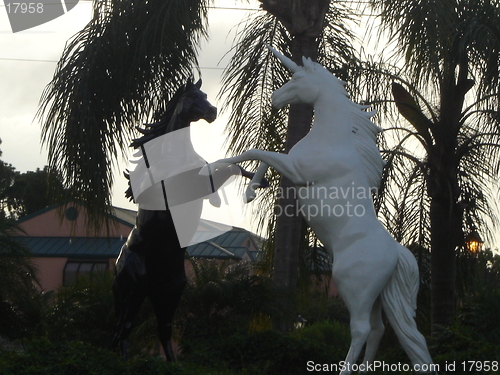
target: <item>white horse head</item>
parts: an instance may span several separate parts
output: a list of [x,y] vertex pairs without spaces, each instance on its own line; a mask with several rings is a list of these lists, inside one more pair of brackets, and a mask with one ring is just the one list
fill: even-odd
[[299,66],[278,51],[268,46],[273,53],[293,74],[292,79],[272,94],[272,103],[274,107],[281,108],[288,104],[303,103],[314,105],[315,111],[320,110],[324,117],[320,119],[316,111],[315,126],[324,126],[333,127],[337,129],[331,129],[330,134],[335,137],[339,138],[343,132],[345,137],[342,142],[352,143],[359,153],[364,171],[367,177],[370,188],[378,189],[379,187],[385,162],[381,157],[376,140],[381,128],[372,122],[371,118],[376,112],[366,112],[367,106],[359,105],[350,99],[346,90],[347,83],[337,77],[321,65],[308,58],[302,57],[303,66]]
[[336,77],[321,65],[311,60],[310,58],[302,57],[303,66],[299,66],[290,59],[274,49],[269,47],[273,54],[278,57],[283,64],[293,73],[292,79],[282,87],[274,92],[272,96],[272,103],[275,108],[281,108],[288,104],[302,103],[311,104],[315,103],[323,92],[324,87],[329,87],[329,91],[334,92],[346,98],[347,94],[345,89],[346,83]]

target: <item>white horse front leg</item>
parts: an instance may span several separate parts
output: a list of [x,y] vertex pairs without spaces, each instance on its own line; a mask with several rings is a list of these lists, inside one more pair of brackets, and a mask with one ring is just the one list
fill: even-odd
[[[251,149],[237,156],[228,158],[222,159],[210,164],[210,168],[217,168],[217,164],[238,163],[250,160],[259,160],[271,167],[275,169],[281,174],[296,183],[301,181],[300,175],[296,169],[292,158],[287,154],[277,153],[268,151],[264,151],[256,149]],[[208,166],[204,166],[200,172],[203,175],[209,175],[209,170]]]
[[245,192],[245,202],[248,203],[254,200],[256,196],[256,190],[260,185],[263,178],[269,166],[265,163],[262,162],[259,166],[254,176],[248,186]]

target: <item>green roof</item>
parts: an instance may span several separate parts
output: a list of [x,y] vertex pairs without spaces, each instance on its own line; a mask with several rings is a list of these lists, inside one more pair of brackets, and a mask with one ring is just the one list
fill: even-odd
[[126,239],[114,238],[102,238],[80,237],[73,238],[67,237],[35,237],[24,236],[16,238],[27,246],[34,257],[57,257],[80,258],[112,258],[117,257],[123,244]]
[[[117,258],[121,249],[127,238],[104,238],[82,237],[39,237],[21,236],[16,238],[26,245],[30,250],[34,257],[56,257],[79,258]],[[208,241],[202,242],[188,247],[187,252],[189,257],[204,258],[229,259],[242,259],[247,253],[252,260],[256,260],[259,256],[260,251],[251,251],[245,246],[240,246],[249,236],[258,249],[261,239],[250,232],[240,228],[234,228],[234,229]]]
[[[260,252],[244,246],[249,237],[256,249],[261,248],[262,238],[245,229],[236,227],[212,239],[212,234],[220,233],[222,227],[227,227],[219,223],[201,218],[200,223],[200,229],[195,235],[194,241],[198,243],[187,248],[188,256],[199,258],[234,259],[241,259],[247,254],[252,261],[260,259]],[[101,238],[97,237],[43,237],[19,236],[18,239],[26,245],[34,257],[55,257],[104,259],[118,257],[122,246],[126,242],[126,237]],[[117,207],[113,207],[113,217],[120,222],[130,227],[134,227],[137,211]],[[26,221],[32,218],[59,206],[54,205],[22,219],[18,222]]]

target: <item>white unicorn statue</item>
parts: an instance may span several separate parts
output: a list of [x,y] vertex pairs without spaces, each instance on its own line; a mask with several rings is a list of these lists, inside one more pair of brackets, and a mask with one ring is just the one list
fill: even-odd
[[[333,280],[350,313],[351,344],[340,375],[346,375],[352,372],[353,367],[370,369],[374,362],[376,351],[385,329],[382,319],[382,308],[413,365],[412,369],[418,373],[432,372],[433,366],[425,339],[418,330],[415,321],[416,300],[419,283],[419,275],[416,259],[410,251],[394,240],[377,218],[372,199],[372,191],[379,187],[384,163],[376,144],[376,136],[381,129],[370,120],[374,113],[364,111],[367,107],[356,104],[349,99],[344,82],[337,78],[321,65],[305,58],[301,67],[271,47],[272,51],[293,74],[293,78],[271,96],[273,107],[281,108],[288,104],[305,103],[314,105],[314,121],[309,133],[286,154],[253,149],[234,157],[223,159],[211,164],[212,170],[230,163],[238,163],[249,160],[258,160],[262,162],[246,192],[246,200],[250,201],[255,197],[254,188],[258,186],[268,167],[272,167],[292,181],[298,190],[298,205],[308,223],[327,250],[333,253]],[[355,363],[366,344],[365,356],[361,365]],[[209,173],[206,167],[201,173]]]

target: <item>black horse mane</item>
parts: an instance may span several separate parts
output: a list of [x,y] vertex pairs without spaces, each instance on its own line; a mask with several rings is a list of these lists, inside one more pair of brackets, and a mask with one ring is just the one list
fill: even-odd
[[145,128],[135,127],[143,136],[132,140],[130,147],[138,148],[151,140],[160,136],[167,133],[168,124],[169,124],[175,112],[175,110],[180,99],[185,92],[189,85],[189,83],[180,87],[172,97],[170,101],[167,103],[167,107],[165,112],[160,121],[150,124],[144,124]]
[[[185,85],[181,86],[175,93],[167,104],[166,110],[160,121],[150,124],[144,124],[145,128],[135,127],[143,136],[132,140],[130,147],[138,148],[142,146],[146,143],[168,132],[168,126],[175,112],[177,106],[181,98],[190,86],[191,80]],[[128,182],[128,188],[125,192],[125,197],[134,202],[133,192],[131,187],[129,171],[127,170],[123,173]]]

